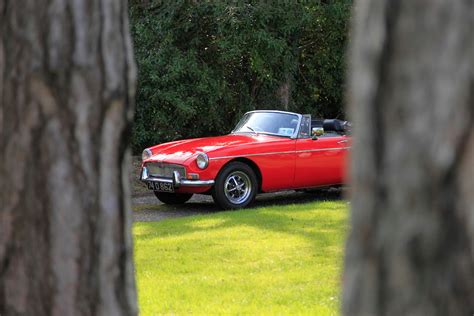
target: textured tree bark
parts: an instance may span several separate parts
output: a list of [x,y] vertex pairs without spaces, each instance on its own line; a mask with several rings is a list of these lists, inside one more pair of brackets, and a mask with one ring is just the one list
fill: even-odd
[[354,125],[354,137],[351,172],[352,186],[352,227],[346,247],[343,299],[343,311],[345,315],[472,315],[474,311],[474,114],[473,36],[474,1],[413,0],[409,1],[361,0],[355,4],[354,29],[351,46],[348,102]]
[[128,180],[129,153],[128,140],[133,112],[135,81],[135,68],[129,32],[126,0],[42,0],[14,1],[2,0],[0,4],[0,91],[1,151],[0,174],[0,315],[74,315],[79,314],[128,315],[137,313],[132,255],[131,226]]

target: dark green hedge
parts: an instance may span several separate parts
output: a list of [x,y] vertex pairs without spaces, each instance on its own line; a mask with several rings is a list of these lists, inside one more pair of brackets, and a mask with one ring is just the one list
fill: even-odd
[[[145,147],[158,143],[183,138],[223,134],[229,132],[243,113],[255,109],[287,109],[292,111],[308,113],[322,117],[344,117],[343,108],[344,55],[351,4],[350,0],[300,2],[284,1],[160,1],[130,0],[131,27],[139,73],[136,114],[132,140],[134,152],[139,152]],[[281,97],[286,88],[289,93],[287,98]]]

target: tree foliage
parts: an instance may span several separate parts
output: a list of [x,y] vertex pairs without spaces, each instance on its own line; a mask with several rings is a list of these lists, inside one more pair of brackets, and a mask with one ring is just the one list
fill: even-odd
[[[228,132],[244,112],[255,109],[285,109],[328,117],[343,117],[342,102],[344,63],[344,53],[351,0],[301,2],[241,1],[154,1],[132,0],[130,4],[131,25],[139,71],[139,77],[133,146],[137,152],[147,145],[187,137],[221,134]],[[288,105],[283,105],[277,93],[284,83],[289,89]]]

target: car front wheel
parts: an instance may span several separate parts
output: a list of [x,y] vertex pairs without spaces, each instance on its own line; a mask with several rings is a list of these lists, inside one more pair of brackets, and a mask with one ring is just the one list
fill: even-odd
[[245,207],[252,203],[256,196],[258,184],[256,176],[253,170],[246,164],[239,162],[232,162],[223,168],[217,177],[212,195],[215,202],[217,204],[222,208],[227,209],[236,209]]
[[156,197],[162,202],[166,204],[176,205],[177,204],[183,204],[187,202],[192,196],[194,194],[178,193],[170,193],[154,191]]

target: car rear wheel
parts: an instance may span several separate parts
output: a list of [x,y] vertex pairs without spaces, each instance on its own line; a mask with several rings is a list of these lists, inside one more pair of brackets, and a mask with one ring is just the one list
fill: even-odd
[[170,193],[154,191],[156,197],[162,202],[166,204],[176,205],[177,204],[183,204],[187,202],[192,196],[194,194],[182,193]]
[[256,176],[252,168],[245,164],[240,162],[232,162],[223,168],[217,177],[212,195],[215,202],[217,204],[222,208],[227,209],[236,209],[245,207],[252,203],[256,196],[258,184]]

